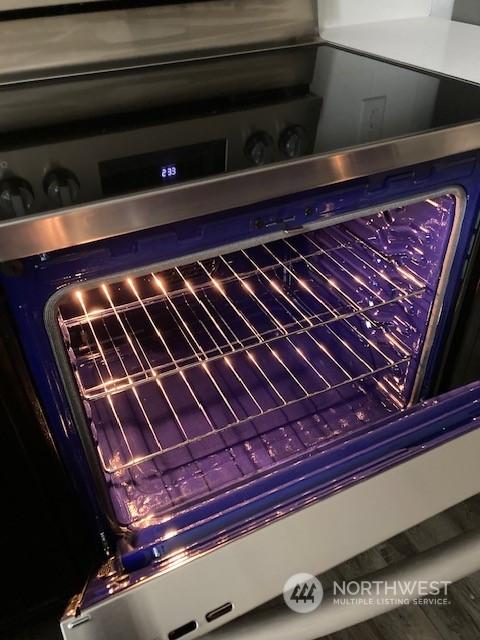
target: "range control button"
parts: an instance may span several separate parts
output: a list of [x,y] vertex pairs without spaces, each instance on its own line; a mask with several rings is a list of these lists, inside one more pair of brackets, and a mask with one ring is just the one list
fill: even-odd
[[253,166],[260,166],[272,162],[274,145],[273,140],[266,132],[256,132],[249,137],[245,145],[245,155]]
[[60,206],[69,206],[78,201],[80,188],[79,181],[72,172],[65,169],[59,168],[47,173],[44,180],[44,188],[45,192],[51,201]]
[[4,218],[19,217],[26,215],[31,211],[34,200],[33,190],[30,184],[21,178],[13,177],[0,182],[0,217]]
[[305,152],[306,148],[306,134],[304,129],[299,126],[289,126],[281,133],[279,140],[279,147],[282,154],[287,158],[294,158],[302,156]]

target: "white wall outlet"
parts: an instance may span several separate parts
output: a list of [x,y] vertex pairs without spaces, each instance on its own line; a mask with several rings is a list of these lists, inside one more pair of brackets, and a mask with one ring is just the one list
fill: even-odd
[[363,104],[360,125],[360,131],[359,142],[364,142],[373,141],[380,138],[382,134],[385,117],[386,102],[387,100],[385,95],[381,96],[363,99]]

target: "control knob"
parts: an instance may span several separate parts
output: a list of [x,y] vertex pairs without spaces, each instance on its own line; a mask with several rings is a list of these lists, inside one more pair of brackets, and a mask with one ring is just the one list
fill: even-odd
[[261,166],[273,160],[273,149],[274,147],[273,140],[266,132],[258,132],[251,135],[248,139],[245,146],[245,154],[246,156],[254,166]]
[[282,133],[279,140],[279,147],[282,154],[287,158],[291,159],[302,156],[305,152],[306,148],[306,135],[304,129],[299,126],[288,126]]
[[5,218],[16,217],[20,217],[27,214],[31,209],[33,204],[34,198],[33,190],[29,183],[22,179],[15,177],[11,177],[0,182],[0,217]]
[[45,176],[44,183],[44,190],[48,197],[59,206],[69,206],[73,204],[78,200],[80,187],[78,180],[73,173],[65,169],[54,169]]

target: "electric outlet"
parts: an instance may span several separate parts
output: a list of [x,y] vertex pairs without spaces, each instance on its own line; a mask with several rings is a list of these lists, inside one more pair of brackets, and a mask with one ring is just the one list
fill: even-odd
[[379,139],[382,135],[385,114],[386,102],[386,96],[380,96],[378,97],[368,98],[363,100],[363,106],[361,118],[360,134],[360,138],[359,142],[364,142],[373,141]]

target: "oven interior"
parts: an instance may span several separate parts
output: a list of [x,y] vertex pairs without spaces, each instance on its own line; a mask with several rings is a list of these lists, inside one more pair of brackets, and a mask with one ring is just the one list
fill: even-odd
[[243,248],[239,247],[206,259],[184,259],[167,268],[155,268],[69,289],[57,304],[59,358],[68,367],[66,389],[80,397],[84,408],[83,425],[93,437],[118,522],[134,531],[168,519],[233,488],[251,483],[283,464],[289,465],[346,436],[371,427],[415,402],[441,302],[444,266],[455,218],[456,196],[444,195],[317,229]]

